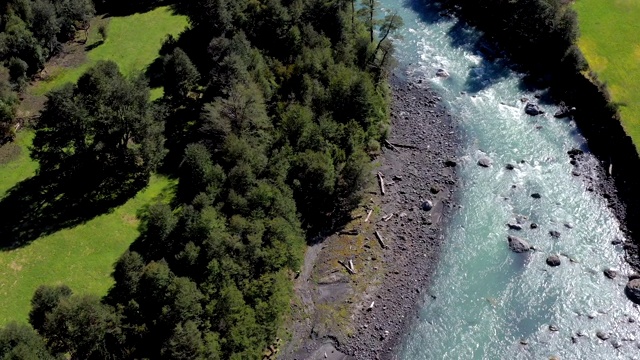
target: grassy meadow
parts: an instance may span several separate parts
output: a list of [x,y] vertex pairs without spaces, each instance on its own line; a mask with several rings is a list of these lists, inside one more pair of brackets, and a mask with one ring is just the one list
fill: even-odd
[[[47,79],[36,84],[33,90],[36,94],[41,95],[68,82],[75,82],[90,67],[100,60],[114,60],[119,66],[121,71],[126,74],[142,71],[157,58],[163,40],[170,34],[176,36],[186,28],[188,19],[184,16],[175,15],[170,7],[160,7],[148,12],[135,14],[123,17],[97,18],[93,20],[86,46],[91,49],[86,54],[86,61],[72,68],[57,66],[47,69],[48,73]],[[104,24],[107,28],[107,38],[103,43],[98,31],[99,26]],[[161,89],[154,89],[151,96],[155,98],[162,96]]]
[[[77,293],[105,294],[113,282],[110,276],[115,261],[139,235],[137,215],[142,208],[156,201],[170,201],[176,181],[155,174],[148,186],[120,207],[72,228],[64,229],[37,239],[26,246],[11,250],[0,251],[0,315],[0,325],[13,321],[25,322],[30,308],[29,303],[35,289],[42,284],[67,284]],[[162,7],[146,13],[105,19],[95,18],[87,44],[91,49],[82,57],[83,61],[67,66],[49,65],[47,79],[34,84],[28,91],[36,95],[42,95],[64,83],[76,81],[85,70],[100,60],[115,60],[124,74],[131,74],[143,70],[157,58],[162,41],[168,34],[178,35],[187,25],[187,17],[174,15],[168,7]],[[29,148],[34,136],[33,131],[25,130],[18,133],[16,142],[0,147],[0,198],[4,197],[13,186],[35,174],[38,164],[29,157]],[[97,30],[100,23],[107,24],[108,38],[102,44]],[[162,89],[154,89],[151,94],[153,98],[162,96]]]
[[606,83],[614,102],[618,104],[625,130],[632,138],[638,149],[640,149],[640,27],[637,23],[640,19],[640,1],[634,0],[577,0],[574,5],[578,15],[581,34],[579,45],[587,60],[591,69],[598,74],[599,79]]

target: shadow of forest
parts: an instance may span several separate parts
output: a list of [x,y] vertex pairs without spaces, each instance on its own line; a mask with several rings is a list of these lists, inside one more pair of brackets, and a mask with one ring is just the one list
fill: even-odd
[[111,171],[107,168],[85,168],[71,172],[61,169],[53,173],[40,173],[17,184],[0,201],[0,212],[3,216],[3,220],[0,224],[0,250],[6,251],[27,245],[34,240],[66,228],[70,228],[108,212],[114,208],[123,204],[132,197],[148,183],[148,176],[134,175],[121,171]]

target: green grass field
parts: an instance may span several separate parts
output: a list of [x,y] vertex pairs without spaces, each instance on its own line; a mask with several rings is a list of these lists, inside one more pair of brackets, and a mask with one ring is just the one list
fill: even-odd
[[[148,186],[123,205],[76,227],[61,230],[53,234],[36,239],[28,245],[14,250],[0,251],[0,325],[14,320],[22,322],[26,321],[33,292],[41,284],[67,284],[77,293],[92,293],[101,296],[105,294],[113,282],[110,275],[115,261],[139,235],[137,213],[145,206],[157,201],[167,201],[171,199],[176,182],[161,176],[153,176]],[[99,60],[111,59],[118,63],[123,73],[130,74],[144,70],[158,55],[161,43],[167,34],[178,35],[187,25],[186,17],[173,15],[169,8],[163,7],[143,14],[95,20],[108,23],[108,36],[106,42],[88,52],[86,61],[71,68],[55,68],[48,81],[39,82],[29,90],[41,95],[64,83],[76,81],[85,70]],[[1,159],[11,160],[0,162],[0,199],[14,186],[35,174],[38,164],[29,157],[29,148],[34,136],[32,131],[25,130],[18,133],[17,140]],[[93,32],[87,44],[98,41],[97,26],[92,26]],[[152,97],[162,96],[162,89],[153,89]]]
[[[97,30],[100,23],[106,23],[108,37],[104,43],[87,52],[87,61],[80,65],[72,68],[57,67],[49,70],[49,78],[38,83],[33,90],[36,94],[41,95],[68,82],[74,82],[91,66],[100,60],[112,60],[116,62],[124,74],[130,74],[142,71],[157,58],[163,40],[170,34],[176,36],[186,28],[188,19],[184,16],[175,15],[169,7],[161,7],[146,13],[132,15],[124,17],[116,17],[105,19],[96,19],[92,24],[89,38],[86,45],[90,46],[97,43],[101,40]],[[156,98],[162,95],[161,89],[153,89],[151,98]]]
[[620,111],[624,128],[636,144],[636,148],[640,149],[640,28],[638,21],[640,21],[640,0],[577,0],[574,5],[579,17],[581,36],[578,44],[587,59],[591,69],[597,73],[600,80],[606,83],[614,102],[620,104]]
[[[29,302],[34,291],[40,284],[66,284],[79,293],[105,294],[112,283],[110,275],[114,263],[138,235],[136,214],[143,206],[158,201],[170,201],[176,181],[159,176],[153,176],[148,187],[127,202],[110,213],[102,215],[74,228],[62,230],[50,235],[37,239],[27,246],[13,250],[0,252],[0,304],[0,325],[13,320],[26,321],[30,307]],[[13,161],[0,166],[0,197],[4,196],[8,190],[21,181],[34,175],[38,164],[28,157],[28,148],[33,138],[33,132],[24,131],[19,133],[16,144],[21,147],[21,154]]]

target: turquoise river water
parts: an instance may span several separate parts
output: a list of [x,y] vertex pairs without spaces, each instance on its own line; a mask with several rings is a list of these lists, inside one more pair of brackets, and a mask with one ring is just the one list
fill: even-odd
[[[458,168],[461,184],[458,196],[460,207],[451,218],[446,230],[446,245],[431,288],[423,306],[414,325],[408,332],[397,355],[398,359],[548,359],[554,355],[562,359],[640,359],[638,323],[629,323],[629,318],[640,320],[637,308],[624,296],[627,269],[622,248],[611,245],[612,240],[622,237],[617,220],[607,207],[605,201],[586,189],[586,185],[573,175],[567,151],[574,147],[586,149],[585,141],[572,121],[554,119],[551,115],[557,110],[556,106],[541,106],[548,114],[533,118],[524,114],[523,97],[534,100],[534,94],[520,89],[521,75],[510,71],[499,61],[488,61],[473,52],[470,45],[477,37],[477,32],[420,5],[422,1],[380,0],[386,10],[399,12],[405,23],[395,40],[401,75],[414,80],[420,78],[441,95],[443,104],[459,119],[463,140]],[[509,233],[523,237],[540,250],[527,256],[511,253],[506,245]],[[517,232],[508,229],[505,224],[516,220],[518,214],[528,217],[524,230]],[[551,268],[544,263],[549,254],[565,254],[559,267]],[[481,168],[475,164],[481,156],[489,156],[495,163],[491,168]],[[622,273],[614,281],[602,275],[605,268],[613,268]],[[446,79],[434,77],[438,68],[446,69],[452,76]],[[609,333],[611,338],[604,342],[595,336],[598,331]],[[561,231],[560,239],[554,240],[549,234],[550,229]],[[503,168],[506,163],[518,164],[513,172]],[[542,193],[542,199],[532,199],[530,193]],[[529,229],[530,221],[539,224],[539,229]],[[571,229],[564,227],[565,222],[574,225]]]

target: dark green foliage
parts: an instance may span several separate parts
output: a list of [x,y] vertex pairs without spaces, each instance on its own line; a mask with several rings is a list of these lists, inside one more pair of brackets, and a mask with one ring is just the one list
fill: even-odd
[[164,60],[164,95],[170,98],[177,102],[184,102],[190,91],[194,89],[200,77],[198,71],[185,52],[178,47],[171,54],[166,56]]
[[93,166],[113,173],[124,172],[124,180],[131,176],[125,175],[148,177],[150,173],[159,163],[164,155],[162,130],[164,124],[154,118],[153,110],[149,101],[149,90],[145,80],[140,77],[128,80],[120,73],[116,64],[112,62],[100,62],[81,77],[76,85],[69,84],[64,87],[49,94],[48,99],[36,128],[32,157],[40,162],[40,172],[53,171],[71,163],[78,163],[89,167]]
[[35,330],[41,333],[43,332],[46,320],[46,315],[57,307],[60,301],[65,298],[68,298],[72,293],[71,289],[65,285],[53,286],[41,285],[34,294],[31,301],[31,310],[29,314],[29,322]]
[[18,99],[15,93],[11,91],[9,80],[9,71],[0,66],[0,145],[13,139],[14,135],[14,130],[13,130]]
[[45,61],[59,52],[61,48],[61,43],[72,39],[78,29],[86,27],[89,20],[95,13],[92,0],[11,0],[0,3],[0,64],[10,69],[12,73],[11,80],[20,89],[29,78],[43,69]]
[[115,359],[119,358],[118,354],[122,351],[123,335],[120,326],[120,316],[114,312],[113,308],[100,302],[99,298],[92,296],[73,296],[62,299],[58,305],[52,312],[48,313],[42,334],[52,352],[63,354],[69,354],[71,359]]
[[176,327],[173,333],[161,351],[161,355],[163,359],[172,360],[191,360],[206,359],[204,356],[204,343],[201,332],[193,321],[189,321],[184,324],[179,323]]
[[48,351],[45,345],[43,338],[38,335],[34,330],[24,325],[18,324],[14,322],[7,325],[0,330],[0,359],[5,360],[53,360],[54,358]]
[[483,30],[488,38],[498,42],[510,54],[512,59],[536,74],[554,72],[578,72],[584,69],[584,63],[572,47],[577,40],[579,32],[576,13],[571,7],[571,3],[563,0],[522,0],[518,1],[498,0],[484,1],[462,0],[446,0],[444,5],[452,7],[458,6],[463,17]]
[[[305,229],[311,234],[339,223],[358,205],[370,174],[370,155],[375,155],[388,130],[388,87],[386,83],[392,49],[387,37],[401,22],[396,16],[369,23],[356,13],[353,1],[298,0],[239,1],[235,0],[182,0],[176,7],[188,15],[193,27],[179,39],[169,39],[164,45],[162,68],[165,97],[157,102],[161,111],[151,111],[145,83],[138,78],[124,79],[113,64],[100,63],[77,82],[50,94],[35,138],[33,156],[41,162],[41,172],[74,173],[90,165],[123,173],[148,174],[163,154],[160,121],[154,120],[154,114],[168,122],[165,132],[173,159],[165,169],[180,178],[174,203],[151,205],[142,215],[141,235],[116,264],[113,275],[116,282],[102,303],[92,298],[72,296],[37,307],[33,312],[45,318],[42,334],[52,352],[76,358],[173,359],[258,359],[275,337],[289,308],[292,294],[291,276],[301,264],[305,243]],[[80,339],[80,327],[88,334]]]

